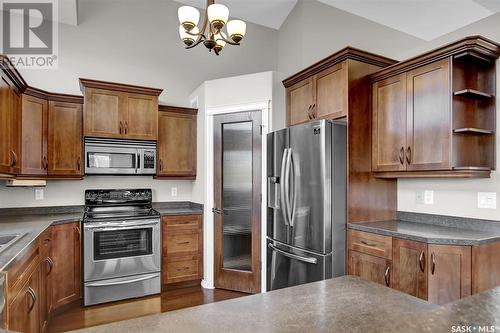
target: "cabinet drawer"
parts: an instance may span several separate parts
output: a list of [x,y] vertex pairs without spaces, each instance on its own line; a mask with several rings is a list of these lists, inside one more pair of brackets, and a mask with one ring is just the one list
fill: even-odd
[[201,215],[185,215],[181,216],[167,216],[163,217],[163,223],[166,223],[168,231],[182,230],[191,229],[196,229],[201,228]]
[[178,258],[174,261],[169,261],[164,263],[163,272],[166,275],[163,280],[167,283],[173,283],[185,281],[193,280],[201,278],[201,264],[200,260],[198,256],[188,256],[186,257]]
[[173,254],[183,252],[198,252],[199,248],[198,240],[199,236],[198,232],[194,232],[192,233],[181,234],[177,233],[172,235],[167,235],[167,254]]
[[392,239],[391,237],[374,234],[352,230],[348,230],[348,245],[349,249],[359,252],[379,257],[388,259],[392,259]]

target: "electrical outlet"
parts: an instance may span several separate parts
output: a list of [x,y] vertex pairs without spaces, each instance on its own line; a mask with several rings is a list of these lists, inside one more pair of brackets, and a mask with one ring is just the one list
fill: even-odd
[[34,192],[35,194],[35,200],[40,201],[38,200],[43,200],[44,198],[44,189],[40,188],[36,188]]
[[178,191],[177,187],[172,187],[171,190],[171,195],[172,197],[176,197],[178,193]]
[[496,209],[497,205],[497,203],[496,192],[478,192],[478,208],[492,209]]
[[423,204],[430,205],[434,204],[434,191],[430,190],[427,190],[423,191],[417,191],[416,194],[416,203],[419,204]]

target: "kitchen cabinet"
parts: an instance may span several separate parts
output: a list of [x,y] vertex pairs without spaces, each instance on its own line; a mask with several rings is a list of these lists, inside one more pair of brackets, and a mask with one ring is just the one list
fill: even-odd
[[427,264],[427,244],[419,242],[399,239],[395,238],[393,241],[393,279],[392,277],[393,288],[416,297],[427,300],[427,277],[428,273]]
[[358,276],[364,279],[390,287],[392,286],[391,279],[391,272],[392,264],[391,260],[370,255],[355,251],[349,250],[348,259],[348,274]]
[[162,282],[163,286],[174,283],[194,281],[203,278],[203,240],[202,215],[184,215],[180,216],[166,216],[162,217]]
[[312,77],[297,83],[286,89],[287,103],[287,125],[290,126],[306,122],[312,119],[313,115],[312,111],[315,98],[314,95],[314,81]]
[[428,263],[428,300],[433,303],[440,305],[455,301],[467,296],[471,295],[471,246],[428,245],[428,252],[430,256]]
[[83,107],[81,103],[72,103],[56,101],[50,101],[48,112],[48,171],[49,175],[78,176],[82,177],[84,168],[83,163]]
[[314,107],[314,119],[335,119],[345,117],[347,116],[348,98],[348,70],[347,72],[348,62],[344,61],[325,70],[319,73],[315,77],[315,90],[316,104]]
[[196,179],[197,157],[197,110],[185,108],[167,106],[161,105],[158,120],[157,178],[171,178],[192,179]]
[[89,137],[116,138],[123,139],[157,140],[158,120],[158,97],[163,90],[108,82],[84,79],[80,79],[81,88],[84,95],[84,136]]
[[21,98],[20,94],[10,82],[10,81],[0,75],[0,174],[17,174],[20,170],[20,159],[21,155],[20,138],[20,126]]
[[55,287],[52,291],[52,306],[54,310],[73,301],[80,299],[81,295],[81,249],[80,222],[61,224],[52,226],[52,246],[51,250],[52,254],[51,258],[53,262],[52,283]]
[[15,331],[29,333],[38,333],[40,329],[40,299],[38,298],[40,294],[40,272],[38,268],[32,272],[27,281],[21,288],[19,292],[9,305],[8,318],[8,329],[11,331]]
[[48,100],[24,94],[22,95],[21,131],[22,143],[21,174],[33,176],[37,175],[46,175],[48,168],[47,146],[48,124]]
[[500,56],[500,45],[479,36],[474,36],[463,39],[377,72],[371,76],[373,112],[372,123],[372,170],[377,178],[446,177],[489,177],[491,170],[495,169],[496,102],[494,97],[496,76],[495,61]]

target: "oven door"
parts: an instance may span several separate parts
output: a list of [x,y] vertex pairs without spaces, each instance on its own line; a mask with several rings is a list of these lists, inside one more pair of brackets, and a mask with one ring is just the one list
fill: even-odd
[[136,174],[140,164],[140,159],[138,149],[131,147],[122,147],[102,146],[90,144],[86,144],[85,149],[85,174]]
[[160,271],[161,264],[160,247],[160,222],[159,218],[130,221],[90,222],[84,222],[84,281],[92,281]]

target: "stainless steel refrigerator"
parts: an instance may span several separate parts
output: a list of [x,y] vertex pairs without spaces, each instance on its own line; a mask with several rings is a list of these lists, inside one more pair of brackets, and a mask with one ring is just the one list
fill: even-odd
[[325,120],[321,120],[291,127],[268,134],[267,165],[267,291],[325,279],[345,275],[346,201],[346,170],[347,148],[346,137],[347,130],[346,125]]

